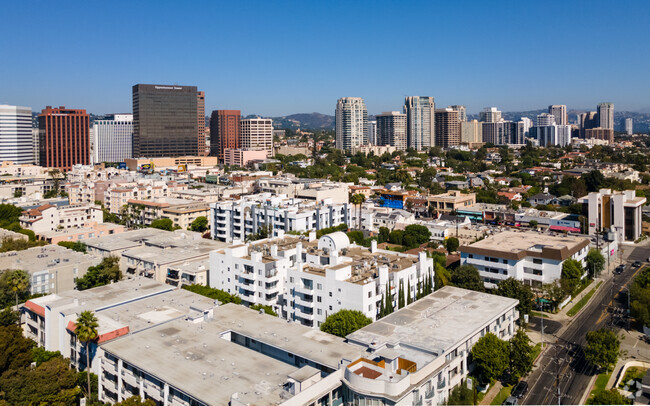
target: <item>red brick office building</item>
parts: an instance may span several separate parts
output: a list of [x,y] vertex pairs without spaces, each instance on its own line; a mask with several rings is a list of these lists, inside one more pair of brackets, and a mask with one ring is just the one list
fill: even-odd
[[48,106],[39,114],[39,165],[46,167],[58,168],[63,171],[71,170],[72,166],[76,164],[89,164],[90,160],[89,129],[89,116],[84,109],[68,109],[63,106],[56,108]]

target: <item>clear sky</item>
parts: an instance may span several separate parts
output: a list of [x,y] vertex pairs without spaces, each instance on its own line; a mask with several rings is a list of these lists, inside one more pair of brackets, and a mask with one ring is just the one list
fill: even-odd
[[37,1],[4,1],[0,9],[0,104],[26,105],[37,111],[48,105],[84,108],[96,114],[132,111],[131,86],[137,83],[195,85],[206,92],[206,112],[218,108],[242,110],[243,114],[281,115],[305,112],[333,113],[338,97],[363,96],[371,114],[400,109],[406,95],[435,96],[437,106],[465,104],[472,113],[486,106],[496,106],[505,112],[544,108],[550,104],[566,104],[569,108],[594,109],[597,102],[614,101],[617,110],[650,109],[650,1],[553,1],[326,1],[306,0],[298,2],[264,1]]

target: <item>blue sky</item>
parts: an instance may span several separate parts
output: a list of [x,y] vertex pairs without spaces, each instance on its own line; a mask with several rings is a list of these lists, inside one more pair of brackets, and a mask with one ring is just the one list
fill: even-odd
[[406,1],[196,1],[75,1],[55,2],[22,0],[3,2],[0,29],[0,104],[27,105],[38,111],[46,105],[64,105],[97,113],[131,112],[131,85],[138,83],[195,85],[206,92],[206,112],[216,108],[241,109],[244,114],[280,115],[315,111],[332,115],[338,97],[363,96],[371,114],[400,109],[405,95],[434,95],[437,105],[465,104],[471,113],[492,105],[508,111],[542,108],[550,104],[566,104],[570,108],[592,108],[600,101],[614,101],[618,110],[650,109],[649,44],[650,1]]

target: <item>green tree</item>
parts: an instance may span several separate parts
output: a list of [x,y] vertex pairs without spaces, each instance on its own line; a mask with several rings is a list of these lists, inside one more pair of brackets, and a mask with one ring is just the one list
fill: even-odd
[[509,352],[511,381],[515,382],[532,370],[534,359],[533,348],[528,337],[523,329],[518,329],[516,333],[509,342]]
[[456,252],[458,249],[460,244],[458,238],[454,237],[449,237],[445,242],[445,246],[447,250],[449,253]]
[[586,336],[587,344],[584,350],[585,352],[585,359],[592,364],[604,371],[609,371],[609,368],[615,364],[619,355],[620,343],[619,339],[613,331],[608,329],[603,328],[598,330],[588,332]]
[[32,354],[32,349],[35,345],[34,341],[28,339],[23,336],[21,328],[14,324],[8,326],[0,327],[0,376],[2,376],[6,371],[20,369],[28,367],[31,363],[33,359]]
[[265,314],[277,317],[278,315],[277,313],[273,311],[272,307],[268,305],[254,304],[256,305],[251,305],[249,308],[256,311],[263,310]]
[[343,309],[328,316],[325,321],[320,327],[321,331],[341,337],[344,337],[361,328],[373,322],[360,311]]
[[191,223],[190,228],[191,231],[199,232],[203,233],[204,232],[208,229],[208,219],[204,216],[199,216]]
[[[86,360],[86,370],[90,372],[90,343],[98,338],[98,328],[99,326],[98,321],[93,312],[89,311],[83,311],[76,320],[75,330],[74,332],[77,337],[85,346]],[[87,374],[87,395],[90,397],[92,393],[91,388],[90,374]]]
[[609,390],[602,390],[596,393],[594,397],[588,400],[587,404],[594,405],[627,405],[631,404],[631,401],[622,395],[616,388],[613,388]]
[[407,280],[407,294],[406,303],[407,305],[412,303],[413,302],[411,293],[410,280]]
[[542,285],[542,290],[546,299],[550,301],[555,310],[566,296],[566,294],[564,290],[558,282],[556,282]]
[[399,283],[398,298],[398,308],[400,309],[404,307],[405,307],[405,300],[404,289],[403,280],[400,279]]
[[362,205],[365,201],[366,199],[364,194],[358,193],[351,196],[350,202],[354,205],[358,207],[357,211],[358,225],[358,229],[361,230],[361,211]]
[[76,279],[76,286],[77,290],[84,290],[100,286],[106,285],[112,282],[116,282],[122,279],[122,273],[119,266],[119,258],[114,256],[110,256],[102,259],[102,261],[96,266],[89,267],[87,272],[83,277]]
[[393,298],[392,293],[390,287],[390,282],[387,282],[386,289],[386,294],[385,298],[386,302],[385,307],[385,315],[391,314],[394,310]]
[[597,192],[601,187],[605,181],[604,175],[598,170],[593,170],[581,176],[581,178],[585,183],[586,187],[589,192]]
[[650,326],[650,268],[644,268],[635,278],[631,284],[629,293],[630,295],[630,308],[632,317],[643,326]]
[[156,403],[151,399],[145,399],[144,401],[138,396],[133,396],[126,399],[121,402],[115,403],[114,406],[156,406]]
[[152,221],[150,227],[168,231],[172,231],[173,229],[173,223],[171,219],[167,218],[161,218]]
[[533,306],[534,296],[529,285],[527,285],[512,277],[510,277],[500,282],[497,286],[496,293],[501,296],[507,297],[519,300],[517,307],[517,310],[522,314],[530,314]]
[[430,230],[425,226],[420,225],[416,224],[412,224],[405,227],[404,236],[410,236],[414,238],[417,245],[420,245],[429,242],[431,235]]
[[451,282],[453,285],[461,288],[473,290],[481,292],[485,291],[484,283],[481,279],[477,269],[473,265],[466,264],[459,267],[451,273]]
[[380,227],[379,230],[378,242],[381,243],[387,242],[389,240],[390,230],[386,227]]
[[444,266],[437,262],[435,262],[434,267],[435,272],[434,279],[434,289],[437,290],[445,286],[449,285],[451,278],[451,273]]
[[529,221],[529,224],[530,228],[537,228],[538,226],[538,222],[536,220],[533,220]]
[[389,242],[392,244],[402,245],[403,241],[403,236],[404,232],[401,230],[394,230],[390,232],[389,237]]
[[78,252],[87,253],[87,245],[80,241],[73,242],[71,241],[62,241],[57,244],[64,247]]
[[452,390],[447,401],[446,405],[474,405],[474,391],[468,388],[466,383],[464,380],[460,385],[456,385]]
[[233,303],[237,304],[241,304],[241,298],[235,295],[233,295],[225,291],[217,289],[202,285],[194,284],[192,285],[184,285],[182,288],[191,292],[210,298],[214,300],[218,300],[222,304]]
[[1,311],[0,312],[0,326],[5,327],[14,324],[18,324],[20,318],[20,314],[16,311],[15,311],[10,307],[8,307]]
[[562,269],[560,282],[562,287],[566,294],[571,295],[575,292],[575,290],[581,279],[583,272],[581,263],[577,260],[572,258],[565,260],[562,266]]
[[599,275],[603,271],[605,263],[605,258],[599,250],[592,248],[587,254],[586,258],[587,268],[591,277],[595,277]]
[[499,379],[503,374],[509,365],[509,347],[508,342],[501,340],[495,335],[488,332],[485,336],[481,337],[471,349],[471,355],[479,373],[488,380],[492,380]]
[[58,351],[48,351],[41,347],[34,347],[32,350],[33,361],[35,362],[37,366],[52,359],[57,357],[61,357],[61,353]]
[[0,228],[6,228],[10,224],[18,222],[23,210],[21,208],[11,204],[0,204]]
[[[15,297],[15,304],[17,310],[18,308],[19,298],[19,294],[23,294],[29,290],[30,282],[29,274],[22,270],[14,270],[10,272],[8,279],[8,283]],[[21,324],[21,319],[19,316],[19,324]]]

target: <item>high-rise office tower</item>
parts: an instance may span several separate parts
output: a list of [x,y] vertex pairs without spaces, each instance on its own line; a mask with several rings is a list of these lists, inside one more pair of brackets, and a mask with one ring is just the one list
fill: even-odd
[[377,124],[377,139],[381,145],[389,145],[394,146],[399,150],[407,150],[407,114],[396,111],[391,112],[385,112],[376,116]]
[[580,138],[585,139],[586,137],[586,130],[596,128],[599,126],[597,112],[587,112],[579,114],[579,128]]
[[532,120],[526,117],[521,117],[520,121],[517,124],[517,137],[521,142],[519,143],[526,143],[526,139],[530,137],[530,129],[532,126]]
[[210,124],[210,155],[218,157],[220,161],[224,159],[224,153],[225,149],[239,149],[241,146],[241,114],[240,110],[214,110],[211,115]]
[[563,147],[571,144],[572,137],[571,136],[571,125],[554,125],[540,126],[535,126],[536,134],[539,145],[543,147],[557,145]]
[[625,121],[625,130],[627,135],[632,135],[634,134],[633,123],[633,119],[631,118],[626,118]]
[[603,128],[610,129],[614,129],[614,103],[599,103],[597,107],[598,123],[598,127]]
[[92,130],[94,149],[94,157],[93,162],[99,163],[104,162],[122,162],[126,159],[133,157],[132,145],[133,133],[133,114],[116,114],[111,117],[95,121]]
[[56,108],[48,106],[39,114],[39,166],[57,168],[63,171],[68,171],[76,164],[82,164],[86,165],[90,162],[89,117],[85,110],[77,109],[67,109],[63,106]]
[[538,115],[536,119],[536,126],[547,126],[557,124],[555,120],[556,120],[556,118],[553,114],[547,113],[543,113],[539,115]]
[[461,122],[460,123],[461,139],[461,143],[472,144],[481,143],[483,138],[482,135],[482,124],[476,120]]
[[197,132],[198,136],[197,138],[198,148],[197,155],[202,156],[206,156],[210,153],[206,143],[206,136],[205,131],[206,127],[205,110],[205,93],[202,91],[197,91]]
[[435,145],[439,146],[444,148],[461,144],[460,143],[460,127],[459,112],[451,109],[452,108],[447,108],[443,109],[439,109],[435,110],[435,137],[436,135]]
[[369,144],[372,145],[380,145],[378,144],[377,131],[377,122],[378,121],[374,120],[372,121],[368,121],[367,132],[367,139]]
[[33,151],[32,112],[31,107],[26,107],[7,105],[0,105],[0,161],[11,161],[20,164],[34,163]]
[[138,84],[133,86],[133,120],[134,124],[133,153],[134,157],[163,157],[196,156],[199,150],[198,139],[198,124],[197,120],[198,108],[197,86],[155,85]]
[[482,122],[482,128],[483,142],[490,143],[497,145],[517,144],[521,144],[524,142],[519,138],[518,123],[510,121],[502,120],[498,122]]
[[419,150],[427,149],[435,145],[435,103],[433,97],[423,96],[410,96],[405,98],[404,111],[407,116],[407,147]]
[[336,121],[336,148],[348,151],[355,147],[367,144],[367,108],[362,98],[358,97],[342,97],[337,102],[335,117]]
[[555,116],[555,123],[558,125],[568,125],[568,118],[566,109],[566,105],[550,105],[548,108],[548,113]]
[[273,128],[271,119],[257,118],[245,119],[241,120],[241,148],[247,150],[264,150],[268,152],[267,156],[271,155],[273,151]]
[[463,123],[468,120],[467,119],[467,108],[458,104],[454,104],[453,106],[449,106],[449,108],[453,110],[458,112],[458,119],[459,119],[461,123]]
[[479,121],[484,122],[492,123],[501,121],[502,117],[501,112],[495,107],[485,107],[484,110],[479,113]]

